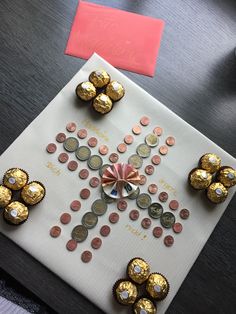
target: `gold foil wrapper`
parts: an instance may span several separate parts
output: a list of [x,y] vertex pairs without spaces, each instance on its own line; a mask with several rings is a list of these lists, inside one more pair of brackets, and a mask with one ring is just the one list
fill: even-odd
[[215,182],[210,185],[207,190],[207,196],[210,201],[217,204],[218,203],[224,202],[227,197],[228,193],[228,191],[226,187],[221,183],[219,182]]
[[10,202],[12,197],[12,193],[10,189],[4,186],[0,185],[0,208],[3,208],[7,206]]
[[102,93],[101,93],[94,99],[93,104],[93,106],[96,111],[102,114],[106,114],[106,113],[110,112],[113,106],[111,99],[106,95]]
[[106,89],[106,93],[113,101],[117,101],[121,99],[124,95],[125,94],[125,90],[123,86],[119,82],[115,81],[111,81],[107,86]]
[[156,273],[152,273],[149,277],[146,284],[146,289],[150,296],[155,300],[159,301],[165,299],[169,291],[169,284],[167,280],[162,274]]
[[10,189],[13,190],[19,190],[25,186],[27,184],[28,180],[28,176],[27,172],[19,168],[12,168],[8,170],[7,170],[3,178],[3,185],[4,185]]
[[113,294],[118,303],[122,304],[123,305],[129,305],[133,304],[136,300],[138,295],[138,291],[136,285],[131,282],[132,281],[124,280],[118,280],[115,284],[113,288]]
[[205,170],[196,168],[192,170],[189,175],[189,182],[191,186],[195,189],[200,190],[205,189],[211,184],[212,180],[212,174],[211,174]]
[[46,192],[45,188],[42,183],[36,181],[32,181],[34,182],[31,182],[24,187],[21,192],[21,196],[24,202],[28,205],[35,205],[39,203],[44,197]]
[[219,169],[221,165],[221,158],[215,154],[211,153],[208,153],[204,155],[200,158],[199,165],[199,167],[205,170],[206,170],[211,173],[214,173],[219,170]]
[[236,183],[236,170],[231,167],[228,167],[227,166],[220,168],[220,169],[217,175],[217,180],[222,183],[225,187],[229,188],[235,185]]
[[96,89],[94,85],[91,82],[87,81],[79,84],[76,89],[76,94],[78,97],[79,98],[85,101],[89,101],[95,97],[96,95]]
[[150,268],[148,263],[142,259],[140,258],[133,258],[129,263],[127,267],[127,273],[130,279],[139,284],[141,284],[145,282],[150,274]]
[[158,311],[156,311],[156,307],[152,301],[150,299],[146,298],[140,298],[133,306],[133,312],[136,314],[154,314]]
[[18,225],[26,221],[28,217],[29,213],[28,212],[28,208],[23,204],[17,201],[13,201],[15,202],[11,202],[4,210],[3,215],[5,220],[9,223],[14,225]]
[[107,85],[110,81],[110,75],[104,70],[96,70],[91,73],[89,77],[90,83],[91,81],[96,88],[101,88]]

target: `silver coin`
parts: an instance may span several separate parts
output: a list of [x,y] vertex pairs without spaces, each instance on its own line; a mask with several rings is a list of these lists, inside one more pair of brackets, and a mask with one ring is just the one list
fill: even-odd
[[91,155],[91,150],[86,146],[82,146],[80,147],[76,150],[75,154],[78,160],[79,159],[80,161],[84,161],[89,159]]
[[175,222],[175,217],[173,213],[169,212],[164,212],[161,216],[160,221],[162,226],[166,228],[171,228],[172,226]]
[[135,169],[137,169],[141,168],[143,163],[143,159],[138,155],[136,154],[134,154],[130,156],[128,160],[128,163],[132,165]]
[[140,193],[136,200],[137,206],[142,209],[144,209],[148,208],[151,204],[151,198],[148,194],[144,193],[141,194]]
[[140,193],[140,189],[138,186],[137,188],[133,193],[128,196],[128,200],[129,199],[133,200],[137,198]]
[[98,221],[98,219],[97,215],[96,215],[92,212],[88,212],[84,214],[82,218],[82,222],[83,226],[87,228],[87,229],[91,229],[95,227]]
[[105,201],[101,199],[98,199],[94,201],[91,207],[92,212],[98,216],[104,215],[106,213],[107,209],[107,205]]
[[149,157],[151,153],[151,149],[147,144],[143,143],[139,145],[138,146],[136,150],[137,153],[140,157],[145,158]]
[[87,236],[88,236],[88,232],[87,228],[86,228],[82,225],[78,225],[74,227],[71,234],[72,238],[73,239],[77,241],[78,242],[84,242],[82,241],[86,240]]
[[99,175],[102,177],[103,174],[106,169],[112,165],[106,164],[104,164],[99,170]]
[[65,149],[66,150],[69,152],[73,152],[77,150],[79,145],[79,140],[78,142],[77,138],[72,137],[68,137],[63,144],[63,146]]
[[151,218],[156,219],[160,218],[163,212],[163,208],[161,204],[159,203],[152,203],[148,208],[148,213]]
[[89,158],[88,163],[88,165],[90,169],[95,170],[96,170],[100,169],[103,163],[103,162],[102,158],[98,155],[93,155]]
[[156,147],[159,143],[159,139],[157,135],[152,133],[149,134],[145,137],[145,141],[148,146],[152,147]]
[[116,200],[110,197],[102,190],[101,193],[101,197],[103,201],[104,199],[105,203],[110,204],[114,202]]

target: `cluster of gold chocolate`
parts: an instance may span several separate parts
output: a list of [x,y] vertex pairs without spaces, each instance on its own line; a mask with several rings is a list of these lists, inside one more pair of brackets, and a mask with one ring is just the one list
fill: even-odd
[[[114,297],[119,304],[124,305],[133,305],[133,313],[138,314],[156,314],[156,308],[155,301],[160,301],[166,298],[169,291],[169,284],[166,278],[162,274],[158,273],[150,273],[150,266],[146,261],[141,258],[133,258],[128,264],[127,269],[127,273],[128,279],[121,279],[116,282],[113,287],[113,293]],[[139,297],[139,286],[143,285],[145,283],[145,289],[147,296],[143,296]]]
[[111,111],[113,106],[113,102],[120,100],[124,96],[125,92],[124,87],[117,81],[111,80],[110,75],[104,70],[97,70],[92,72],[89,76],[89,81],[81,82],[76,88],[76,93],[77,97],[84,101],[93,101],[92,105],[95,110],[96,111],[101,114],[105,114]]
[[[46,193],[46,190],[43,184],[37,181],[28,182],[29,178],[28,174],[26,171],[19,168],[11,168],[5,172],[3,179],[3,183],[0,187],[0,208],[4,208],[3,215],[6,222],[13,225],[17,225],[21,224],[27,220],[29,215],[28,206],[32,206],[38,204],[44,197]],[[13,200],[13,193],[14,193],[17,200]]]
[[223,202],[227,198],[228,194],[228,189],[236,184],[236,170],[231,167],[227,166],[221,166],[221,158],[215,154],[211,153],[207,153],[200,158],[199,163],[199,167],[191,170],[188,177],[189,183],[194,189],[199,190],[206,190],[206,194],[208,199],[212,202],[217,204]]

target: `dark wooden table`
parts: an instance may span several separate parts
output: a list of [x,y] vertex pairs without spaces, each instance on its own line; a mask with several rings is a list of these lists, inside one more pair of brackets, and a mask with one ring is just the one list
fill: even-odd
[[[234,51],[236,44],[236,0],[109,0],[93,2],[163,19],[166,23],[155,78],[150,78],[127,72],[124,73],[176,113],[232,155],[236,156],[236,62]],[[0,152],[2,153],[43,109],[81,67],[86,61],[63,55],[64,50],[77,4],[77,0],[23,0],[19,1],[0,0]],[[225,313],[236,313],[236,199],[234,198],[216,228],[184,282],[169,308],[167,313]],[[0,266],[59,313],[76,313],[83,314],[102,313],[100,310],[12,242],[0,233]]]

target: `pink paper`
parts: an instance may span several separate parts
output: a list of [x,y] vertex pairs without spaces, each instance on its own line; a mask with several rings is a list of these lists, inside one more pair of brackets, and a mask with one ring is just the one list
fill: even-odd
[[105,59],[114,66],[120,68],[131,71],[150,76],[154,76],[156,61],[160,44],[164,23],[162,20],[136,14],[99,5],[91,3],[80,1],[74,20],[69,37],[65,53],[70,55],[87,59],[95,52]]

